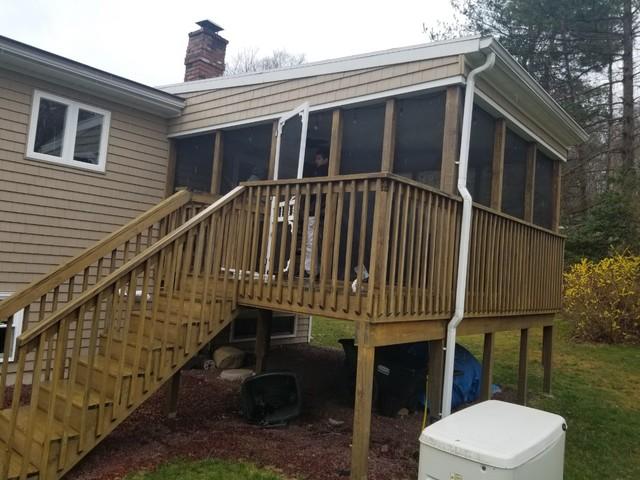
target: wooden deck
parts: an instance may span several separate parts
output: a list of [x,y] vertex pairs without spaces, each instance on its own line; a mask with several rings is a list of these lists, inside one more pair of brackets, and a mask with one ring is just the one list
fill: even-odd
[[[40,478],[59,478],[175,373],[233,319],[239,307],[259,308],[262,312],[257,345],[260,361],[266,350],[269,312],[278,311],[316,315],[354,321],[357,327],[358,359],[352,478],[366,477],[374,351],[378,346],[424,340],[431,341],[429,368],[429,396],[433,412],[439,412],[446,326],[453,312],[461,207],[461,199],[388,173],[325,178],[247,183],[208,206],[198,203],[207,199],[183,191],[177,194],[0,305],[0,321],[10,322],[22,310],[26,329],[18,339],[15,364],[3,363],[0,378],[0,404],[9,405],[0,415],[0,479],[27,477],[37,471]],[[544,327],[545,388],[549,388],[553,315],[560,309],[563,236],[478,205],[474,206],[466,313],[459,334],[485,333],[483,395],[489,395],[494,332],[521,329],[520,400],[526,402],[527,329]],[[26,405],[20,394],[29,383],[31,388]],[[7,387],[16,384],[10,399]]]

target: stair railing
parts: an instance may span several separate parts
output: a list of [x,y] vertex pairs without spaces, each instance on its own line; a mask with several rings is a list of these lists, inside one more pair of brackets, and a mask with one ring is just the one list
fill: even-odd
[[[40,478],[49,478],[68,469],[70,424],[81,434],[73,457],[100,440],[168,378],[209,339],[223,327],[222,322],[236,308],[237,288],[233,288],[233,271],[241,257],[243,226],[247,218],[243,204],[245,187],[238,187],[127,261],[18,337],[16,350],[17,366],[16,379],[10,404],[10,431],[15,432],[19,408],[26,405],[31,409],[21,453],[24,472],[30,462],[40,468]],[[57,471],[52,472],[49,447],[55,418],[63,424]],[[41,453],[33,451],[36,416],[38,410],[46,412],[45,437]],[[79,406],[68,389],[77,384],[80,356],[87,359]],[[8,455],[17,445],[11,437],[0,457],[2,465],[8,465]],[[30,390],[22,385],[28,362],[33,373]],[[115,382],[112,394],[106,394],[109,381]],[[209,281],[214,274],[219,274],[223,281]],[[100,367],[96,362],[99,357],[109,360]],[[131,381],[125,386],[126,373],[132,371]],[[134,311],[138,321],[134,326],[131,319]],[[51,374],[46,359],[52,359]]]

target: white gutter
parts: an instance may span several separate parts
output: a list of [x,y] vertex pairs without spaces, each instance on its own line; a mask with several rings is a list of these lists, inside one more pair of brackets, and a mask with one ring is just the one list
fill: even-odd
[[463,319],[464,315],[469,254],[471,225],[472,219],[472,198],[467,188],[467,177],[471,128],[474,101],[475,77],[480,73],[493,67],[495,60],[495,55],[492,51],[487,57],[485,63],[471,71],[467,78],[462,127],[462,133],[458,174],[457,188],[463,200],[463,206],[459,247],[454,315],[447,327],[446,351],[442,403],[442,418],[448,416],[451,412],[455,351],[457,327]]

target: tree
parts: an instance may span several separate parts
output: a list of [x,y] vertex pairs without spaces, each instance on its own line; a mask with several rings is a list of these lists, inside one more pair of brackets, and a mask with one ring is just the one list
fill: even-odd
[[237,53],[225,67],[225,75],[232,75],[244,73],[258,72],[275,69],[296,66],[305,62],[305,54],[292,54],[283,49],[276,49],[269,55],[263,57],[259,56],[259,50],[256,48],[247,48]]

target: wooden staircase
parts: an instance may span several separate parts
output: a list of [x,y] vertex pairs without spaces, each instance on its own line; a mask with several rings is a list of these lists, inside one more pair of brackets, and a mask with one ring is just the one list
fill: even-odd
[[[186,214],[185,206],[194,204],[187,191],[177,200],[172,196],[171,206],[150,217],[143,216],[125,227],[117,239],[110,237],[72,260],[73,267],[63,266],[0,305],[0,319],[11,323],[14,315],[24,308],[24,316],[37,315],[37,320],[18,338],[13,371],[3,362],[0,392],[0,447],[0,479],[60,478],[179,370],[233,320],[237,309],[237,290],[225,288],[227,283],[216,281],[233,244],[234,233],[228,226],[243,186],[211,205]],[[101,274],[110,259],[108,274]],[[146,241],[138,235],[147,231]]]

